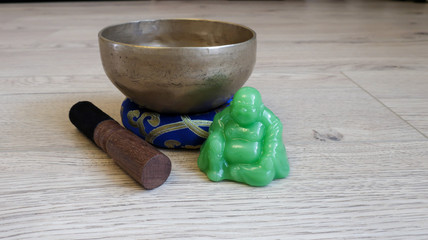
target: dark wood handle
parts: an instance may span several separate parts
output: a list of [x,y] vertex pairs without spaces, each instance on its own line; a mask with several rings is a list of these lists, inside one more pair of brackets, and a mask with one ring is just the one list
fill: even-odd
[[169,158],[154,147],[128,130],[125,129],[113,120],[105,120],[98,124],[95,129],[93,137],[96,144],[101,148],[129,175],[138,182],[146,189],[153,189],[163,184],[168,177],[171,171],[171,163]]

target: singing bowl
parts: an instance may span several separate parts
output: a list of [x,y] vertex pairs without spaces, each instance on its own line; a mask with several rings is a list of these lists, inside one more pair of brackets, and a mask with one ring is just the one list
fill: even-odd
[[251,74],[256,60],[256,33],[248,27],[231,23],[217,21],[194,19],[159,19],[132,22],[109,26],[101,30],[98,35],[101,58],[106,75],[119,90],[138,105],[160,113],[183,114],[205,112],[224,104],[247,80]]

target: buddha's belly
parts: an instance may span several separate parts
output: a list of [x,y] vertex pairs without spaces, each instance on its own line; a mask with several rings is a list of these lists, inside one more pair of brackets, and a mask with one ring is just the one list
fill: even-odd
[[229,164],[251,163],[257,162],[260,157],[261,153],[261,143],[235,139],[236,140],[231,140],[227,141],[225,146],[224,155]]

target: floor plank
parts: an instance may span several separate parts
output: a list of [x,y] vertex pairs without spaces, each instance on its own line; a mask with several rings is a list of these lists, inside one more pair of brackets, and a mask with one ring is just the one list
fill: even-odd
[[[284,123],[284,138],[287,142],[294,143],[298,142],[329,141],[362,142],[425,140],[424,136],[385,107],[369,94],[365,92],[345,76],[341,74],[259,74],[255,73],[246,84],[261,89],[266,106],[270,107]],[[331,139],[324,137],[320,135],[328,136],[330,133]]]
[[344,73],[384,104],[394,112],[426,136],[428,136],[428,84],[426,72],[422,71],[392,71],[388,72],[346,72]]

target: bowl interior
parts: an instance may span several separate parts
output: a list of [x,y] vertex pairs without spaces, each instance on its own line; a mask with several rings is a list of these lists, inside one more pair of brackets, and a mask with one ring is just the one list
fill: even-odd
[[223,22],[205,20],[187,19],[161,19],[159,20],[148,20],[121,24],[107,27],[100,32],[100,36],[108,40],[113,42],[131,45],[153,47],[209,47],[229,45],[241,43],[249,40],[255,37],[254,31],[243,26],[235,24]]

